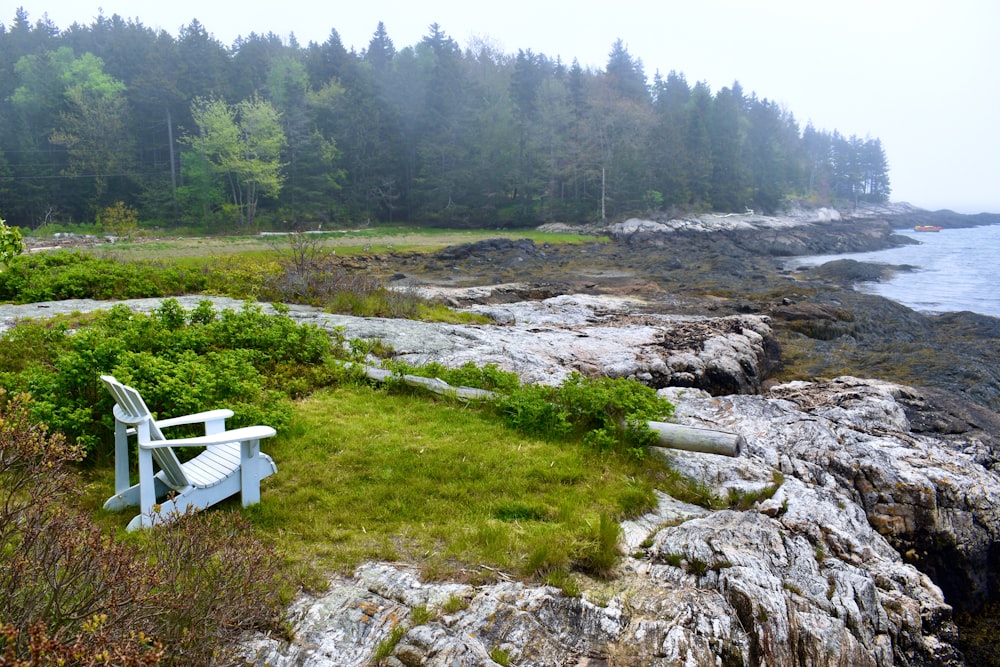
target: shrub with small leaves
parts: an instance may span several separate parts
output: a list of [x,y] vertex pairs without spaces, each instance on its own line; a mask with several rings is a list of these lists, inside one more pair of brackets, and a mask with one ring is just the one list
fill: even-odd
[[575,437],[599,451],[616,450],[641,459],[645,452],[645,447],[656,442],[656,436],[648,426],[648,422],[668,419],[673,414],[673,404],[657,396],[656,391],[636,381],[622,378],[586,378],[574,372],[559,387],[523,386],[498,397],[496,406],[509,426],[530,435],[562,438]]
[[33,411],[34,417],[83,445],[88,452],[110,459],[113,440],[112,400],[97,380],[100,374],[110,374],[140,390],[150,409],[161,418],[193,413],[216,407],[228,407],[236,413],[228,425],[235,428],[261,422],[282,430],[291,420],[291,399],[338,379],[330,336],[318,327],[300,325],[284,315],[266,315],[258,305],[248,304],[240,311],[226,310],[216,314],[210,303],[203,303],[189,314],[176,300],[168,299],[150,315],[135,313],[122,304],[94,316],[88,325],[71,334],[64,328],[50,329],[41,324],[24,324],[0,335],[0,386],[34,395]]
[[104,231],[118,237],[130,237],[138,227],[138,213],[136,209],[128,206],[123,201],[116,201],[115,203],[101,210],[96,218]]
[[22,233],[18,227],[8,227],[3,219],[0,217],[0,263],[9,264],[12,259],[24,252],[25,246]]
[[48,252],[7,258],[7,269],[0,273],[0,300],[18,303],[29,303],[81,298],[103,299],[121,299],[155,297],[201,292],[205,289],[206,279],[200,271],[189,268],[176,267],[165,268],[149,262],[123,262],[96,257],[77,252]]

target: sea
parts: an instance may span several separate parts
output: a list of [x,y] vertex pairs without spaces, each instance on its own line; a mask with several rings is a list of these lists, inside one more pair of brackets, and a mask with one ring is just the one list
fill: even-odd
[[920,243],[880,251],[848,254],[799,257],[786,263],[786,267],[815,266],[838,259],[853,259],[859,261],[912,266],[913,270],[898,271],[888,280],[860,283],[855,287],[860,291],[888,298],[921,312],[934,313],[957,311],[969,311],[1000,318],[1000,225],[987,225],[978,227],[946,229],[936,232],[917,232],[913,230],[896,230],[897,234],[913,238]]

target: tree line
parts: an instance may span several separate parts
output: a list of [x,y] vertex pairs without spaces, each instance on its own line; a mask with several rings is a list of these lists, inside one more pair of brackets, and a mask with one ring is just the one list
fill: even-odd
[[790,111],[735,84],[713,92],[705,81],[691,85],[679,71],[647,78],[643,65],[619,39],[611,48],[604,70],[585,68],[527,50],[507,55],[483,39],[462,48],[435,23],[419,43],[398,50],[380,22],[363,52],[346,49],[335,29],[322,44],[254,33],[226,47],[195,19],[175,36],[114,15],[60,30],[45,17],[33,22],[21,7],[9,25],[0,24],[0,207],[8,222],[24,227],[96,220],[105,208],[125,203],[145,219],[169,226],[192,225],[207,228],[315,226],[327,223],[381,221],[464,226],[518,226],[550,221],[590,221],[669,210],[775,211],[787,196],[838,205],[885,201],[890,193],[887,160],[880,141],[800,126]]

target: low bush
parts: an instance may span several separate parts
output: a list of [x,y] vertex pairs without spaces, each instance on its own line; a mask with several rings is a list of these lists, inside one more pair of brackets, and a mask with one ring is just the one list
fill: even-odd
[[26,397],[12,398],[0,391],[0,550],[5,560],[0,572],[0,665],[206,665],[242,632],[271,623],[277,614],[278,562],[274,549],[257,538],[237,513],[205,512],[140,535],[126,542],[111,539],[87,516],[75,510],[73,500],[79,483],[69,465],[83,454],[57,434],[51,434],[31,418]]
[[496,408],[509,426],[530,435],[578,439],[599,451],[619,451],[641,459],[645,455],[646,447],[656,442],[656,436],[648,426],[647,421],[664,421],[673,414],[673,404],[659,397],[654,390],[636,381],[622,378],[586,378],[574,372],[558,387],[527,385],[497,396]]
[[205,277],[201,272],[177,266],[166,267],[146,262],[122,262],[99,258],[77,252],[52,252],[18,256],[12,259],[6,269],[0,273],[0,301],[22,303],[84,298],[101,299],[119,299],[168,296],[199,292],[205,289]]
[[140,390],[150,409],[162,417],[188,414],[222,405],[233,409],[232,428],[262,422],[280,429],[288,424],[291,416],[290,399],[336,381],[345,371],[331,364],[334,353],[345,346],[332,346],[330,335],[317,327],[300,325],[285,316],[264,314],[260,307],[248,304],[241,310],[216,312],[209,301],[188,313],[174,300],[168,299],[151,315],[135,313],[122,304],[93,317],[87,326],[71,334],[66,325],[23,324],[3,334],[0,347],[0,387],[34,396],[33,416],[80,444],[100,461],[112,457],[113,401],[99,383],[99,374],[110,374]]

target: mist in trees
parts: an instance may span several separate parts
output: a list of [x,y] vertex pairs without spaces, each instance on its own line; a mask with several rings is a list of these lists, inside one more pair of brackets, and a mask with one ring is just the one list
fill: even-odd
[[886,201],[890,193],[887,162],[881,141],[799,126],[791,112],[733,83],[714,92],[706,82],[689,83],[679,71],[649,74],[621,39],[611,45],[604,69],[589,69],[527,50],[505,54],[483,39],[461,48],[438,23],[415,45],[399,47],[379,22],[363,52],[347,51],[335,29],[323,43],[301,44],[269,34],[253,34],[223,46],[196,20],[174,36],[115,15],[61,30],[18,9],[10,24],[0,24],[0,207],[8,222],[32,229],[47,222],[87,222],[116,201],[137,209],[142,219],[170,226],[242,229],[379,221],[460,226],[518,226],[550,221],[585,222],[637,214],[701,210],[774,212],[788,196],[820,204],[854,205]]

